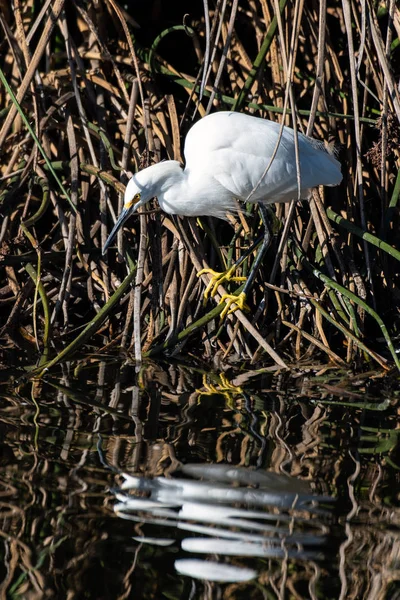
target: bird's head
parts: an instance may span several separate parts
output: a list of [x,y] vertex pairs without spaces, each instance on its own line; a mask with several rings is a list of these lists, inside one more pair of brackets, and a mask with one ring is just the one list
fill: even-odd
[[145,204],[156,195],[153,190],[153,187],[146,182],[146,178],[143,178],[143,174],[147,169],[138,173],[131,178],[126,188],[124,196],[124,204],[121,212],[103,248],[103,253],[104,255],[113,241],[118,231],[129,217],[141,206]]
[[126,188],[124,198],[124,205],[120,215],[105,244],[103,250],[103,255],[107,251],[117,232],[125,222],[139,207],[144,205],[154,197],[159,197],[177,181],[181,180],[183,171],[179,162],[170,160],[161,162],[146,168],[133,175]]

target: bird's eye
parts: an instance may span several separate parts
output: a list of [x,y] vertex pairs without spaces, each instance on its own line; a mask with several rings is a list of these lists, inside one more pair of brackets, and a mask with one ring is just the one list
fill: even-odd
[[139,202],[141,197],[139,192],[135,194],[132,199],[125,201],[124,206],[125,209],[127,210],[131,209],[131,207]]

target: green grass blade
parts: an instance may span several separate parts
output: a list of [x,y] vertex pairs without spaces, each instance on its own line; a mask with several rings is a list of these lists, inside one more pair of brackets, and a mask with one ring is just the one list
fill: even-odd
[[68,193],[64,187],[61,181],[54,170],[49,159],[46,154],[40,142],[30,124],[19,103],[7,81],[1,68],[0,69],[0,79],[2,82],[11,99],[27,128],[35,143],[43,157],[49,169],[56,181],[61,191],[65,197],[68,201],[75,215],[77,212],[76,208],[73,203]]

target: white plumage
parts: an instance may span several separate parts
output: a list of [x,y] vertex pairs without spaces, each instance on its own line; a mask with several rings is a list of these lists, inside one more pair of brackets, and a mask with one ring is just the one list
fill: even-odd
[[[120,227],[133,212],[156,196],[160,206],[166,213],[187,216],[211,216],[225,218],[227,212],[236,211],[235,199],[245,201],[258,183],[273,155],[279,135],[280,124],[249,115],[232,112],[219,112],[199,120],[190,130],[186,138],[184,152],[186,164],[184,168],[176,161],[165,161],[149,167],[135,174],[128,183],[125,194],[124,208],[104,247],[104,253]],[[296,167],[294,133],[291,128],[284,127],[278,149],[267,173],[249,201],[253,203],[258,202],[265,204],[288,201],[298,198],[298,180]],[[322,143],[298,133],[300,165],[301,198],[309,198],[311,189],[319,185],[337,186],[342,179],[340,164],[332,154],[327,151]]]

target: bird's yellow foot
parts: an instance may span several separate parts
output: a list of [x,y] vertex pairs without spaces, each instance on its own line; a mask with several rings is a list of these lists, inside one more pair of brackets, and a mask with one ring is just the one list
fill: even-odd
[[234,276],[235,268],[237,267],[233,266],[225,272],[218,272],[208,268],[200,270],[197,274],[198,277],[204,274],[208,274],[212,275],[204,293],[205,303],[209,297],[214,297],[217,292],[219,285],[223,284],[224,282],[228,282],[232,281],[237,282],[241,282],[246,281],[246,277]]
[[221,322],[227,315],[232,313],[239,309],[243,311],[249,311],[250,307],[246,303],[246,295],[243,291],[239,295],[225,294],[221,297],[220,303],[226,302],[226,304],[220,316]]

